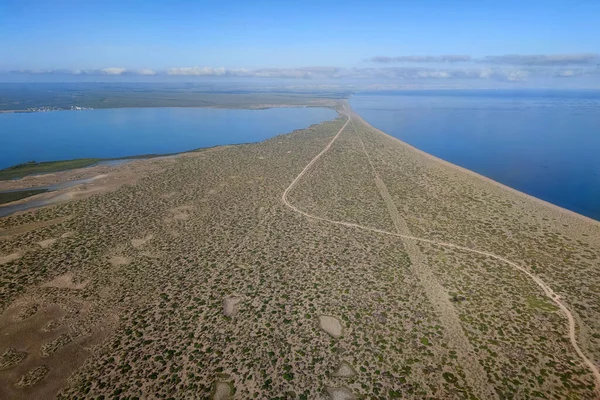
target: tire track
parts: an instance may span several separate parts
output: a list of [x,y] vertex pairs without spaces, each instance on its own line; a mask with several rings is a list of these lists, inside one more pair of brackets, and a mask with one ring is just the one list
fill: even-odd
[[[485,370],[478,360],[479,359],[465,334],[461,324],[459,316],[451,302],[446,289],[440,284],[427,264],[426,259],[421,252],[416,241],[403,238],[403,242],[412,264],[412,268],[420,282],[428,298],[445,329],[444,336],[447,341],[456,352],[461,366],[466,371],[465,380],[476,396],[481,399],[490,399],[497,398],[497,394],[492,390]],[[353,130],[357,137],[374,175],[376,185],[385,204],[398,234],[411,235],[407,224],[398,211],[385,184],[381,179],[374,166],[361,138],[352,122]]]
[[[323,150],[314,157],[284,191],[281,198],[284,205],[293,211],[308,218],[332,224],[400,238],[409,247],[408,243],[413,242],[421,242],[464,251],[485,256],[496,259],[505,263],[516,269],[524,274],[540,287],[544,293],[552,302],[556,304],[567,318],[568,322],[568,334],[572,347],[580,358],[592,373],[596,382],[595,392],[600,399],[600,372],[598,368],[584,353],[577,342],[576,335],[576,324],[572,313],[560,299],[560,296],[553,291],[548,285],[535,275],[516,263],[495,254],[466,247],[450,243],[436,241],[429,239],[416,237],[408,234],[391,232],[380,229],[360,225],[353,223],[333,220],[309,214],[290,203],[287,197],[290,192],[317,161],[321,156],[327,152],[352,120],[352,111],[348,111],[345,104],[344,109],[341,114],[347,116],[348,119],[338,132]],[[408,232],[408,230],[403,231],[400,225],[401,232]],[[382,187],[385,186],[381,180]],[[404,220],[400,218],[399,222]]]

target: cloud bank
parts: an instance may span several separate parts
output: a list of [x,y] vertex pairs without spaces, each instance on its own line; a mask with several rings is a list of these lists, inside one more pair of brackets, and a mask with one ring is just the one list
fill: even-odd
[[[111,67],[96,69],[19,70],[10,72],[17,74],[33,75],[48,74],[60,75],[119,76],[169,77],[192,78],[196,77],[233,78],[270,78],[308,80],[337,80],[344,79],[412,81],[434,80],[439,81],[462,80],[481,80],[511,82],[518,82],[536,78],[561,78],[592,77],[600,80],[600,64],[596,64],[599,56],[595,54],[573,54],[569,55],[518,55],[490,56],[479,59],[460,55],[383,57],[374,57],[371,61],[382,66],[355,68],[344,68],[328,66],[322,66],[295,68],[265,68],[253,69],[200,66],[174,67],[163,70],[143,69],[129,69],[121,67]],[[390,66],[394,62],[413,63],[413,66]]]
[[116,76],[125,75],[145,75],[149,76],[153,75],[157,75],[157,72],[151,69],[141,69],[137,70],[118,67],[106,67],[108,68],[96,69],[29,69],[13,70],[8,72],[15,74],[44,75],[44,74],[53,75],[112,75]]
[[467,55],[444,55],[436,56],[432,55],[416,56],[398,56],[394,57],[384,56],[380,56],[372,57],[366,61],[381,64],[404,63],[446,63],[467,62],[502,65],[529,66],[557,66],[580,65],[600,65],[600,54],[588,53],[579,53],[581,54],[527,55],[508,54],[506,55],[491,55],[477,58]]
[[583,54],[570,54],[548,55],[511,55],[489,56],[484,57],[478,61],[483,63],[513,65],[538,66],[556,66],[579,65],[593,65],[600,64],[600,54],[585,53]]
[[379,56],[373,57],[367,61],[375,63],[387,64],[394,63],[445,63],[466,62],[471,61],[471,56],[465,55],[446,55],[434,56],[428,55],[430,56],[399,56],[395,57]]

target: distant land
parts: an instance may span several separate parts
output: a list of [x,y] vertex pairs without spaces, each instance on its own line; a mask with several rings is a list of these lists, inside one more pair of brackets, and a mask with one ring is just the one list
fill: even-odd
[[348,91],[331,91],[320,89],[282,89],[278,90],[258,88],[241,89],[237,86],[220,86],[196,84],[156,83],[149,84],[137,83],[24,83],[0,83],[0,112],[28,112],[28,110],[69,110],[76,107],[99,109],[109,108],[152,107],[212,107],[235,108],[267,108],[277,106],[310,105],[322,106],[322,101],[330,99],[346,99],[352,94]]

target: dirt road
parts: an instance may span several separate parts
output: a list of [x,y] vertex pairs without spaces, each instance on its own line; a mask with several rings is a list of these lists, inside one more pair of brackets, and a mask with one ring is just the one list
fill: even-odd
[[[523,267],[514,262],[495,254],[453,244],[413,236],[400,233],[391,232],[375,228],[342,221],[337,221],[309,214],[290,203],[287,197],[290,192],[318,160],[321,156],[327,152],[352,121],[352,117],[353,113],[344,106],[344,110],[341,114],[347,116],[348,119],[342,127],[323,150],[314,157],[291,183],[282,194],[282,200],[285,205],[293,211],[302,215],[308,218],[351,228],[358,229],[375,233],[397,237],[403,240],[428,243],[439,246],[447,247],[485,256],[499,260],[511,266],[524,274],[539,286],[547,297],[556,304],[567,318],[568,322],[568,335],[573,348],[580,358],[588,367],[594,376],[596,383],[596,391],[600,399],[600,372],[596,365],[585,355],[577,342],[576,335],[576,324],[573,315],[569,309],[560,301],[560,297],[544,282],[538,277]],[[363,146],[366,155],[368,156]]]

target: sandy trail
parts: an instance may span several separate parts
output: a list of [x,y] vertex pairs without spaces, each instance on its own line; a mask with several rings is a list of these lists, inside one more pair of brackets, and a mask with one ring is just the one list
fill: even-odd
[[[298,208],[289,202],[287,198],[290,192],[317,161],[321,156],[327,152],[352,120],[352,112],[347,110],[346,105],[344,105],[344,109],[341,113],[349,118],[323,150],[314,157],[284,191],[281,198],[283,203],[293,211],[308,218],[346,227],[397,237],[401,239],[418,242],[422,242],[445,247],[456,249],[493,258],[501,261],[513,267],[523,273],[539,286],[547,297],[556,304],[567,318],[568,322],[568,335],[572,346],[580,358],[588,367],[594,376],[596,383],[595,391],[600,398],[600,371],[597,367],[584,353],[577,342],[576,335],[576,324],[572,313],[560,300],[559,295],[554,292],[548,285],[535,275],[516,263],[495,254],[466,247],[450,243],[436,241],[429,239],[416,237],[400,233],[396,233],[352,223],[333,220],[310,214]],[[366,122],[360,121],[365,124]]]
[[[476,361],[477,355],[463,330],[459,315],[452,303],[446,289],[440,284],[428,265],[416,242],[412,240],[404,239],[405,249],[411,261],[412,267],[424,290],[427,297],[440,319],[445,328],[444,337],[455,350],[460,362],[466,373],[466,380],[478,398],[485,399],[497,398],[496,394],[492,391],[488,383],[487,374],[482,365]],[[385,203],[397,233],[410,236],[410,229],[398,211],[385,184],[378,174],[353,122],[351,124],[374,176],[376,186]]]

